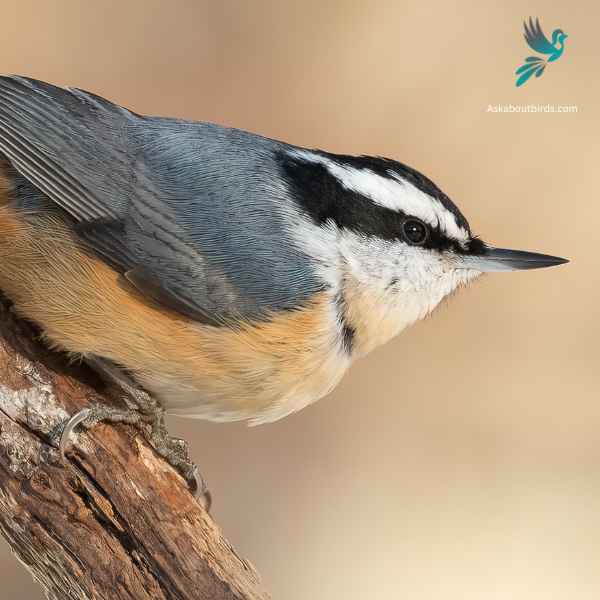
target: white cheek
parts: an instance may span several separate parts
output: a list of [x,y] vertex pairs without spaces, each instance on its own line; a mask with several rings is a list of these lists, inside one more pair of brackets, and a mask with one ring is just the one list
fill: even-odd
[[390,316],[394,315],[394,335],[415,322],[424,318],[434,310],[444,298],[455,291],[458,287],[467,283],[482,273],[478,271],[462,269],[456,269],[451,260],[447,260],[434,253],[429,253],[421,249],[406,248],[397,250],[396,256],[393,252],[389,257],[390,270],[394,272],[395,283],[387,286],[385,293],[382,297],[382,305]]
[[450,266],[446,266],[433,278],[429,280],[429,284],[424,286],[419,290],[415,290],[414,295],[420,308],[420,311],[416,320],[424,318],[434,310],[445,297],[453,293],[456,289],[472,280],[481,273],[477,271],[460,269],[456,269]]
[[397,285],[397,288],[399,292],[406,293],[412,290],[413,289],[413,285],[410,280],[406,279],[407,278],[402,278]]
[[386,342],[407,327],[431,313],[444,297],[451,293],[460,285],[473,278],[476,273],[456,269],[454,261],[435,252],[401,243],[366,238],[352,233],[345,232],[341,235],[340,246],[345,268],[346,285],[352,292],[346,294],[346,302],[354,301],[353,308],[354,327],[358,328],[356,354],[361,355]]

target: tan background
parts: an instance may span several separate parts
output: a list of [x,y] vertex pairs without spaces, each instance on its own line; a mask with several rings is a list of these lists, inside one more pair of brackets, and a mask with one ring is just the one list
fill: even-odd
[[[277,600],[390,598],[479,600],[596,599],[600,596],[600,338],[598,248],[600,129],[600,5],[596,2],[404,2],[253,2],[151,1],[37,2],[2,2],[1,69],[86,88],[141,112],[216,121],[300,144],[341,152],[383,154],[408,162],[431,176],[462,208],[477,233],[497,244],[569,256],[573,263],[555,270],[488,276],[444,305],[433,317],[357,364],[332,396],[279,424],[254,428],[173,420],[173,430],[186,435],[215,495],[215,516],[240,551],[256,564]],[[518,91],[512,73],[529,52],[521,35],[521,20],[538,14],[548,35],[559,25],[570,35],[564,57]],[[1,598],[39,599],[42,595],[3,544],[0,548]],[[578,104],[578,114],[489,114],[487,104],[510,103]]]

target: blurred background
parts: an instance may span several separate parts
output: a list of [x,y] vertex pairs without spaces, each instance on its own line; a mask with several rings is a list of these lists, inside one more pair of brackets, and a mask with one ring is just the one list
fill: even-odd
[[[172,432],[186,437],[215,497],[214,516],[236,548],[257,567],[275,599],[295,600],[343,598],[479,600],[594,599],[600,598],[600,270],[598,266],[598,166],[600,158],[600,4],[592,0],[567,3],[531,2],[313,1],[46,1],[2,1],[1,69],[90,90],[140,112],[214,121],[306,146],[346,153],[388,155],[424,171],[454,199],[483,238],[495,244],[570,257],[570,265],[552,270],[490,275],[453,297],[430,318],[356,364],[332,395],[287,420],[256,428],[172,419]],[[522,37],[522,20],[537,15],[547,35],[560,26],[569,36],[563,58],[518,90],[513,72],[531,52]],[[0,575],[4,598],[41,599],[41,592],[1,542]],[[577,104],[577,114],[502,114],[486,112],[489,104]]]

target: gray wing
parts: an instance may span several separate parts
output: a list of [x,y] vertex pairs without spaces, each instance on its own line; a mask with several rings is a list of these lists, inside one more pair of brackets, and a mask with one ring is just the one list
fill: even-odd
[[532,49],[543,54],[553,54],[556,50],[552,45],[543,32],[539,23],[539,19],[536,19],[535,24],[532,18],[529,19],[529,25],[525,20],[524,25],[525,34],[524,32],[525,40]]
[[60,88],[35,80],[19,77],[0,77],[0,152],[8,158],[18,172],[75,219],[77,232],[99,256],[119,271],[145,295],[185,315],[212,324],[263,316],[269,312],[297,307],[323,287],[306,256],[294,242],[290,233],[299,213],[278,171],[278,154],[285,145],[248,133],[204,123],[141,116],[82,90]]

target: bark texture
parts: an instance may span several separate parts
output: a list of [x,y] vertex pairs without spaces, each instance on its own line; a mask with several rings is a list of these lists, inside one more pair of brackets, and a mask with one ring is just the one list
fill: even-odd
[[0,531],[22,563],[38,581],[49,599],[170,600],[264,600],[268,598],[253,567],[238,555],[221,534],[216,524],[189,492],[183,479],[158,456],[135,429],[124,425],[101,425],[77,435],[67,459],[63,462],[56,449],[56,435],[64,420],[79,410],[96,402],[115,402],[117,391],[104,389],[100,379],[83,367],[69,364],[67,357],[48,350],[37,339],[33,327],[16,319],[6,302],[0,297]]

